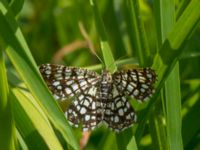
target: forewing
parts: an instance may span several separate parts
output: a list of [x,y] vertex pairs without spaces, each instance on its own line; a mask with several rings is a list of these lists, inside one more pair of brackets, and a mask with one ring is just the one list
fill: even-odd
[[157,75],[156,77],[155,71],[149,68],[146,68],[142,69],[134,69],[126,71],[119,71],[114,73],[113,76],[113,81],[116,86],[118,90],[125,94],[130,96],[140,101],[144,101],[151,97],[154,92],[154,88],[153,86],[156,80]]
[[85,69],[70,67],[68,67],[60,65],[44,64],[46,65],[41,65],[39,69],[44,79],[53,95],[55,99],[60,100],[64,100],[68,98],[70,98],[81,93],[97,83],[99,77],[97,73]]
[[113,87],[112,92],[111,92],[107,103],[105,109],[104,116],[103,118],[106,123],[107,125],[108,123],[108,127],[117,132],[119,132],[129,127],[134,123],[136,122],[137,118],[136,114],[128,101],[126,96],[125,95],[120,93],[114,84]]

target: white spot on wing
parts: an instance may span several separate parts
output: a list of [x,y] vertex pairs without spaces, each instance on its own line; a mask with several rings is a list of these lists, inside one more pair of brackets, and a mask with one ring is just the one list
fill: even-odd
[[60,86],[57,86],[57,89],[60,90],[62,89],[62,86],[58,85]]
[[69,88],[65,88],[65,91],[68,95],[71,94],[71,89]]
[[55,86],[57,86],[61,83],[59,81],[55,81],[55,83],[54,81],[52,85]]
[[67,85],[71,85],[74,81],[70,80],[69,79],[66,83]]
[[79,96],[79,100],[81,100],[85,97],[82,95],[81,95]]
[[87,129],[86,127],[82,129],[84,133],[85,132],[88,131],[88,127]]
[[111,113],[110,109],[106,109],[105,113],[108,115],[112,114]]
[[96,108],[95,103],[96,102],[92,102],[92,109],[94,110]]
[[85,114],[86,112],[86,108],[84,107],[82,107],[80,111],[81,114]]
[[76,99],[74,102],[75,107],[78,103],[78,101]]
[[145,84],[140,85],[145,89],[146,89],[150,88]]
[[50,70],[46,70],[45,73],[46,74],[48,75],[52,73],[51,72]]
[[93,120],[96,120],[96,116],[92,115],[94,116],[91,116],[92,121]]
[[85,115],[85,121],[91,120],[90,119],[90,115]]
[[148,79],[149,78],[152,78],[152,74],[147,74]]
[[134,88],[129,84],[127,90],[131,92]]
[[134,96],[137,96],[139,94],[139,90],[137,89],[135,89],[133,93]]
[[72,87],[75,92],[78,88],[78,85],[77,84],[73,84]]
[[96,89],[98,88],[93,87],[89,89],[88,94],[92,95],[93,97],[96,93]]
[[114,85],[113,93],[113,97],[115,97],[119,95],[119,94],[115,86]]
[[93,122],[90,124],[95,127],[93,127],[91,128],[94,129],[95,128],[96,124],[96,122]]
[[121,107],[118,111],[119,115],[122,116],[124,115],[124,112],[122,108]]
[[118,123],[116,122],[119,122],[119,117],[117,116],[115,116],[114,121],[114,122]]
[[118,101],[116,105],[117,109],[118,108],[122,106],[122,102],[120,101]]
[[85,100],[83,103],[84,106],[88,107],[90,104],[88,100]]
[[76,108],[78,109],[76,110],[81,110],[79,109],[81,108],[79,104]]
[[80,85],[81,87],[87,84],[87,82],[86,81],[82,81],[81,83],[80,81]]

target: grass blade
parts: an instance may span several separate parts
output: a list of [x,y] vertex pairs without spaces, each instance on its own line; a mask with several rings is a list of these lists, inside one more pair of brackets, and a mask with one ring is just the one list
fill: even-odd
[[138,149],[137,146],[135,139],[135,137],[132,130],[130,129],[132,128],[128,129],[121,133],[117,134],[116,134],[118,149],[125,149],[129,150],[133,149],[136,150]]
[[90,5],[92,6],[95,19],[95,22],[96,28],[100,37],[100,41],[101,49],[103,56],[106,69],[107,69],[112,72],[116,71],[117,70],[114,59],[109,43],[108,43],[106,34],[102,20],[100,16],[96,2],[96,0],[90,0]]
[[181,130],[182,126],[181,113],[181,100],[180,87],[179,70],[179,66],[177,63],[174,68],[170,74],[165,85],[165,90],[166,104],[167,130],[167,134],[169,145],[169,149],[179,149],[179,150],[183,149],[182,140]]
[[134,48],[138,55],[138,58],[140,66],[149,66],[149,62],[150,52],[146,37],[142,20],[141,13],[140,15],[139,1],[137,0],[128,0],[128,5],[130,14],[131,26],[131,30],[134,30],[131,33],[134,38],[135,46]]
[[[190,3],[183,13],[180,17],[176,24],[174,26],[167,39],[162,46],[160,53],[155,56],[153,65],[152,66],[156,71],[158,75],[158,81],[156,87],[156,92],[153,97],[151,101],[149,103],[147,108],[140,114],[139,118],[141,118],[140,124],[136,132],[137,142],[141,137],[143,132],[144,126],[148,117],[149,112],[150,112],[153,105],[157,99],[159,95],[159,93],[161,89],[164,85],[164,83],[173,67],[174,67],[178,59],[182,52],[181,46],[183,46],[185,41],[193,31],[194,28],[198,22],[200,17],[200,1],[198,0],[194,0],[190,2]],[[190,18],[190,22],[188,22],[188,17]]]
[[183,123],[182,127],[183,139],[184,147],[188,146],[190,147],[195,144],[191,143],[190,145],[190,143],[198,132],[199,132],[200,124],[199,115],[200,117],[200,110],[199,112],[200,105],[200,101],[199,97],[200,93],[199,92],[197,93],[188,100],[191,101],[195,101],[195,102],[191,108],[191,105],[189,110],[188,108],[188,104],[186,105],[186,109],[188,109],[188,110],[187,114],[183,117]]
[[[160,140],[153,140],[153,142],[159,141],[163,144],[156,144],[160,147],[155,148],[158,149],[163,149],[161,148],[168,149],[166,148],[173,149],[182,149],[181,128],[181,113],[180,115],[181,108],[180,87],[179,75],[177,71],[179,69],[178,68],[177,64],[170,74],[168,79],[166,80],[165,89],[165,96],[162,96],[162,103],[163,109],[164,110],[158,108],[160,108],[160,105],[155,105],[156,109],[158,109],[161,111],[158,114],[164,114],[167,119],[167,124],[166,129],[158,126],[165,126],[163,122],[161,120],[160,124],[155,124],[159,130],[157,132],[158,137],[156,137]],[[158,0],[155,7],[157,11],[155,13],[157,17],[158,43],[158,47],[161,47],[163,43],[167,38],[175,23],[175,3],[172,1],[162,1]],[[160,119],[159,118],[156,113],[154,113],[158,121]],[[174,92],[175,91],[180,95],[175,95]],[[174,112],[175,110],[177,114],[173,116]],[[161,136],[163,135],[168,135],[166,136]],[[165,110],[165,106],[166,108],[166,113]],[[172,79],[176,78],[176,80]],[[162,111],[164,111],[164,113],[162,113]],[[165,147],[162,146],[165,145]],[[175,86],[172,85],[177,85]]]
[[[46,148],[54,150],[54,149],[59,150],[63,149],[62,148],[62,147],[58,140],[48,119],[42,111],[39,105],[35,102],[34,98],[29,94],[31,93],[24,93],[20,91],[17,89],[13,89],[12,92],[12,100],[14,101],[14,105],[15,105],[14,111],[16,122],[17,127],[25,140],[30,150],[31,149],[44,149]],[[30,138],[34,139],[36,140],[29,140]]]
[[4,51],[0,50],[0,149],[14,150],[15,148],[15,133],[13,121],[12,110],[11,104],[11,100],[9,96],[8,82],[7,79],[6,70],[4,62],[3,52]]
[[17,15],[21,10],[23,6],[24,2],[24,0],[13,0],[12,2],[11,0],[10,9],[12,10],[13,14]]

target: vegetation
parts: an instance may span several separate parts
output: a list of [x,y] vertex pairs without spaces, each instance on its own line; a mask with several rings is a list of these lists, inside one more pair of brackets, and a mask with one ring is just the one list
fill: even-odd
[[[111,1],[107,0],[96,1],[92,0],[0,0],[0,7],[0,149],[24,149],[79,149],[85,147],[85,149],[161,149],[165,150],[198,149],[200,145],[200,121],[199,117],[200,99],[200,30],[199,26],[200,14],[200,0],[183,0],[179,1],[161,0],[115,0]],[[150,101],[140,104],[133,100],[133,106],[138,115],[138,123],[129,129],[117,134],[104,127],[100,127],[89,133],[82,135],[81,130],[72,128],[68,123],[61,109],[48,90],[40,75],[37,66],[43,63],[56,63],[70,66],[85,67],[92,70],[100,71],[103,66],[112,72],[127,64],[132,64],[155,69],[159,79],[156,84],[156,92]],[[85,144],[79,141],[87,140]]]

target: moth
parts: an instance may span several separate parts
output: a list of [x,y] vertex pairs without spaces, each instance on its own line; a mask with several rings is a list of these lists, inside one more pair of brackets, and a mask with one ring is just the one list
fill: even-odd
[[157,76],[154,70],[150,68],[140,68],[125,70],[117,71],[112,74],[106,70],[102,70],[101,76],[95,72],[85,69],[73,67],[69,67],[61,65],[45,64],[38,67],[42,75],[44,80],[49,88],[55,99],[59,101],[65,101],[69,99],[73,99],[71,103],[64,113],[66,116],[70,124],[75,127],[79,127],[81,125],[83,131],[93,130],[95,128],[101,123],[104,122],[108,127],[117,132],[121,131],[129,127],[137,121],[137,117],[135,112],[128,100],[128,96],[141,102],[145,101],[151,97],[154,92],[154,85]]

